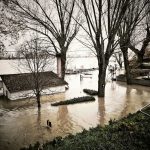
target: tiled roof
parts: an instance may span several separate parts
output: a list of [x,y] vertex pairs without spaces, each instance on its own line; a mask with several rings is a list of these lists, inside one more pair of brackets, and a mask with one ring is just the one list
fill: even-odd
[[[35,84],[37,80],[36,79],[37,75],[32,73],[24,73],[22,74],[18,74],[2,75],[1,77],[6,86],[10,93],[14,92],[30,90],[35,89],[36,84]],[[41,72],[38,74],[39,80],[38,79],[40,87],[44,88],[53,87],[64,85],[68,84],[68,83],[57,76],[54,72],[50,71],[51,72]]]

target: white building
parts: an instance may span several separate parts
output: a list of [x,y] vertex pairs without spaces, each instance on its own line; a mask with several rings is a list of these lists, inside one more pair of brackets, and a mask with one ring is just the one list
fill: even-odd
[[[24,73],[22,74],[15,74],[3,75],[1,76],[2,80],[3,90],[3,95],[5,95],[8,99],[13,100],[25,98],[35,96],[33,90],[35,89],[34,87],[36,86],[34,81],[35,78],[32,73]],[[68,83],[57,76],[54,72],[50,71],[48,72],[43,72],[39,73],[39,81],[40,87],[42,87],[41,95],[52,94],[56,93],[65,92],[65,87]]]
[[1,77],[0,78],[0,96],[3,95],[3,83]]

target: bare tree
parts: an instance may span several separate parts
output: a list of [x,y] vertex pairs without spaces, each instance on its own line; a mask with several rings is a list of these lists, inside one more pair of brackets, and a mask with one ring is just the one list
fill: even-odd
[[[142,25],[142,32],[145,30],[146,34],[145,32],[145,37],[146,38],[142,39],[142,44],[141,48],[138,48],[137,49],[136,44],[131,41],[130,42],[129,48],[137,55],[138,61],[140,64],[143,60],[143,57],[145,53],[146,49],[149,44],[150,40],[150,2],[148,1],[146,6],[144,10],[145,10],[144,13],[146,15],[144,19],[144,22],[143,20],[141,27]],[[142,33],[140,35],[141,36],[144,34]],[[136,30],[135,31],[136,33]]]
[[[9,8],[8,9],[9,0],[0,0],[0,51],[2,58],[2,59],[7,58],[11,58],[14,56],[10,54],[9,55],[9,50],[7,49],[7,45],[5,45],[6,43],[10,45],[14,45],[18,42],[19,38],[19,32],[24,30],[25,25],[24,27],[23,23],[24,24],[23,20],[19,20],[11,15],[10,16],[11,12]],[[13,5],[10,6],[13,7]],[[19,25],[22,24],[22,26]],[[22,33],[24,33],[23,31]],[[8,55],[5,55],[6,54]]]
[[[14,41],[18,40],[19,36],[18,32],[19,34],[19,30],[20,31],[24,30],[25,26],[22,24],[26,23],[22,21],[25,21],[22,19],[18,19],[15,17],[15,13],[14,16],[10,14],[13,12],[9,9],[9,0],[3,0],[1,1],[0,2],[0,38],[2,38],[6,39],[7,35],[14,38],[10,39]],[[12,8],[16,7],[15,6],[11,4],[10,7]],[[23,26],[20,26],[21,25]]]
[[114,59],[115,57],[115,59],[118,64],[120,69],[122,69],[123,65],[122,67],[123,64],[122,53],[121,51],[117,51],[119,52],[114,52],[112,56]]
[[116,38],[116,33],[124,15],[129,4],[129,0],[80,0],[81,4],[77,4],[83,12],[84,16],[85,14],[86,22],[87,24],[83,27],[82,25],[82,27],[85,31],[89,37],[92,43],[93,47],[93,48],[96,52],[96,54],[98,62],[99,69],[98,84],[98,96],[100,97],[104,97],[105,93],[105,85],[106,69],[108,65],[109,61],[110,58],[115,49],[118,44],[118,40]]
[[40,98],[42,94],[43,90],[48,83],[48,79],[44,77],[42,73],[46,71],[46,69],[50,66],[52,66],[52,61],[50,61],[50,57],[51,58],[49,54],[47,54],[47,49],[43,46],[42,41],[44,41],[39,38],[35,38],[30,41],[27,41],[21,45],[18,52],[21,57],[23,58],[25,58],[20,60],[20,68],[25,69],[32,75],[26,77],[26,81],[32,89],[34,95],[32,96],[36,96],[37,104],[38,104],[38,108],[42,107],[41,106],[40,102]]
[[142,1],[144,0],[130,0],[130,4],[127,9],[126,13],[119,27],[118,33],[119,39],[120,37],[119,42],[120,48],[123,54],[125,70],[126,70],[126,74],[127,84],[131,84],[131,75],[129,66],[128,55],[128,50],[129,46],[131,49],[131,39],[134,32],[134,31],[139,24],[143,19],[145,16],[145,15],[144,11],[149,1],[148,0]]
[[[9,37],[14,37],[12,38],[11,39],[11,43],[14,43],[17,39],[17,32],[15,32],[16,30],[14,26],[11,21],[12,20],[8,20],[8,18],[7,7],[5,6],[7,3],[6,1],[2,2],[4,1],[0,1],[0,50],[2,54],[4,51],[4,49],[6,53],[5,45],[4,41]],[[19,28],[18,29],[19,31]]]
[[[48,0],[50,1],[44,0],[30,0],[32,1],[24,0],[26,1],[18,0],[10,0],[10,9],[17,19],[18,18],[19,18],[24,21],[26,25],[26,29],[32,30],[37,32],[48,39],[51,46],[53,46],[53,49],[56,55],[57,56],[61,57],[61,66],[62,78],[64,79],[65,74],[66,54],[72,41],[75,37],[79,30],[79,26],[78,23],[73,20],[72,17],[73,15],[79,22],[81,21],[80,12],[76,10],[75,5],[75,0]],[[15,7],[11,7],[11,4],[15,5]],[[22,24],[19,25],[22,26]]]

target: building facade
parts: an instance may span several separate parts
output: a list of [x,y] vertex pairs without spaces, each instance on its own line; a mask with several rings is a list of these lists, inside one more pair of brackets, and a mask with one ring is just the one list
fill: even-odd
[[[1,76],[2,80],[3,95],[7,97],[8,99],[13,100],[21,99],[31,97],[35,97],[34,90],[35,90],[34,87],[35,85],[33,77],[31,73],[25,73],[21,74],[17,74],[3,75]],[[42,89],[41,91],[41,95],[48,95],[58,93],[65,92],[65,87],[68,83],[60,78],[53,72],[52,71],[50,72],[41,72],[39,78],[40,76],[40,81]]]

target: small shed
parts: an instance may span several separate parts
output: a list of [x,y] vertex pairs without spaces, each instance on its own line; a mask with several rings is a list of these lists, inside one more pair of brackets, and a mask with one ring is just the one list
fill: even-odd
[[[3,83],[3,95],[5,95],[8,99],[13,100],[25,98],[35,96],[33,90],[35,90],[36,83],[35,74],[31,73],[25,73],[21,74],[15,74],[3,75],[1,76]],[[42,89],[41,95],[47,95],[56,93],[65,92],[65,87],[68,83],[59,77],[54,72],[50,71],[48,72],[42,72],[38,73],[38,79],[39,77],[38,83]]]

